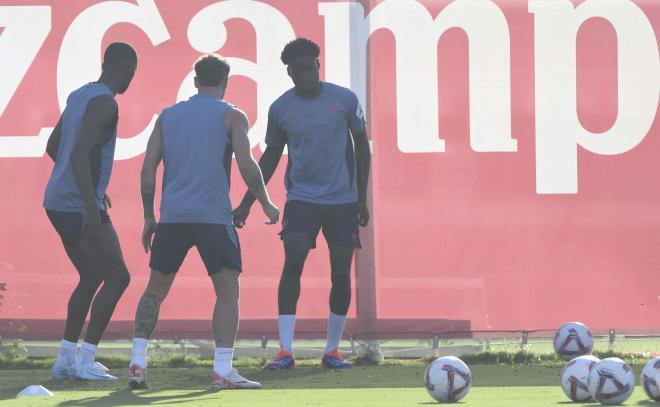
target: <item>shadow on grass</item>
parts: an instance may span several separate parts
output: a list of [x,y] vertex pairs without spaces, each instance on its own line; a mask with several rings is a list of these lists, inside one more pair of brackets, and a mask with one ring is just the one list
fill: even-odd
[[89,406],[105,406],[128,405],[140,405],[157,404],[161,405],[174,404],[183,404],[187,402],[196,402],[198,397],[209,394],[214,394],[215,392],[208,390],[202,390],[192,391],[176,395],[158,396],[148,396],[152,393],[160,392],[162,390],[148,390],[136,392],[127,389],[115,391],[106,396],[98,397],[89,397],[76,400],[69,400],[61,402],[56,406],[66,407]]
[[[358,388],[423,388],[424,368],[420,366],[401,366],[393,365],[371,366],[356,366],[350,369],[336,371],[325,369],[318,366],[302,366],[295,369],[280,371],[266,371],[256,368],[239,368],[239,372],[249,379],[261,382],[265,389],[335,389]],[[117,382],[95,382],[73,381],[57,382],[49,379],[50,371],[45,370],[19,370],[0,372],[0,400],[13,399],[18,392],[29,384],[41,384],[53,392],[90,391],[116,392],[127,388],[125,379],[118,370],[121,379]],[[560,368],[544,366],[485,366],[472,366],[474,387],[558,386]],[[204,389],[210,384],[211,368],[182,368],[155,368],[149,372],[152,390],[199,391]]]

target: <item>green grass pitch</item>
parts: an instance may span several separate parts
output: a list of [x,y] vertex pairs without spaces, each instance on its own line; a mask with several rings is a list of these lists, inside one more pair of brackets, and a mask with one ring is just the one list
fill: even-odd
[[[281,372],[262,371],[256,366],[245,365],[239,370],[248,377],[262,382],[265,389],[211,392],[207,390],[210,374],[210,367],[154,368],[150,370],[151,390],[130,392],[125,386],[125,368],[113,367],[112,372],[120,375],[120,381],[115,383],[55,382],[49,379],[49,369],[0,370],[0,406],[124,406],[141,405],[164,406],[180,405],[189,406],[283,406],[287,407],[306,406],[421,406],[437,404],[427,393],[422,384],[425,364],[421,362],[390,362],[377,366],[357,366],[347,371],[329,371],[307,363],[297,369]],[[520,407],[583,405],[597,405],[572,403],[565,397],[558,383],[561,369],[559,365],[535,366],[515,365],[473,365],[472,369],[474,385],[467,397],[457,404],[465,406]],[[30,384],[42,384],[56,394],[52,397],[14,397],[20,390]],[[660,405],[647,399],[638,383],[633,396],[623,405]],[[643,365],[634,365],[636,379]]]

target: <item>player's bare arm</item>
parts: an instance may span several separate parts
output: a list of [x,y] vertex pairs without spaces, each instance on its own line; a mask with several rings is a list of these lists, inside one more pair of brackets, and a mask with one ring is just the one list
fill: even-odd
[[276,224],[279,219],[279,209],[271,202],[266,189],[261,169],[254,159],[250,147],[248,136],[249,124],[247,118],[243,112],[234,108],[227,111],[226,116],[226,123],[231,140],[232,146],[241,175],[252,194],[261,204],[265,213],[269,219],[266,224]]
[[49,137],[46,148],[46,152],[51,159],[55,162],[62,134],[61,123],[62,125],[62,119],[61,116]]
[[98,211],[92,178],[90,156],[92,150],[106,142],[112,135],[118,119],[118,111],[117,104],[112,96],[99,96],[90,101],[82,123],[79,137],[70,155],[71,165],[76,183],[86,207],[85,213],[83,217],[83,236],[96,231],[101,223],[100,215]]
[[[269,182],[278,165],[283,153],[284,145],[280,146],[267,146],[267,147],[259,161],[259,166],[263,176],[265,185]],[[248,190],[244,196],[239,206],[233,211],[234,227],[241,228],[245,225],[246,220],[249,215],[250,209],[255,200],[255,196]]]
[[368,137],[365,129],[364,131],[358,133],[352,134],[354,142],[357,167],[357,184],[358,194],[359,222],[360,226],[364,227],[368,224],[370,217],[367,205],[367,190],[370,168],[371,152]]
[[[283,153],[285,143],[268,143],[266,149],[263,153],[259,161],[259,166],[262,172],[264,179],[266,185],[271,178],[278,165]],[[240,204],[233,212],[233,217],[234,227],[241,228],[245,225],[246,220],[249,215],[250,209],[255,200],[254,195],[248,190],[245,194]],[[269,110],[269,126],[271,121],[270,114],[272,113]]]
[[156,186],[156,178],[158,166],[162,160],[163,151],[162,148],[162,140],[161,119],[159,117],[155,124],[154,128],[148,142],[141,172],[141,193],[144,216],[144,226],[142,236],[142,244],[146,254],[151,248],[152,238],[156,231],[157,223],[155,219],[154,205]]

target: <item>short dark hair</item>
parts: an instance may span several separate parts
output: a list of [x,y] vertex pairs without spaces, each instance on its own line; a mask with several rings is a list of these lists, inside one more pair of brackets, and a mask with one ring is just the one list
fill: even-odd
[[284,64],[288,65],[291,60],[297,57],[304,56],[311,56],[318,58],[320,54],[320,49],[318,45],[312,41],[308,39],[304,38],[296,38],[296,39],[286,44],[281,54],[281,59]]
[[117,63],[123,61],[137,61],[137,54],[134,48],[129,44],[125,42],[112,42],[106,49],[104,53],[103,64],[103,68],[108,68]]
[[194,65],[194,68],[199,85],[204,86],[219,86],[222,82],[222,81],[228,77],[230,70],[230,66],[225,59],[216,54],[206,54],[199,58]]

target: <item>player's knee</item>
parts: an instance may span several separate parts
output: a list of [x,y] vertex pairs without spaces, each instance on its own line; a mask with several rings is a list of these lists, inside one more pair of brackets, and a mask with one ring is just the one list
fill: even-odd
[[289,263],[285,263],[281,279],[281,281],[287,282],[290,281],[298,281],[300,278],[302,273],[303,265],[299,263]]
[[96,291],[103,281],[103,279],[97,276],[81,276],[80,279],[79,285],[81,286],[88,291],[92,292],[96,292]]
[[233,301],[238,302],[240,293],[240,286],[239,281],[240,273],[236,270],[224,268],[212,276],[214,283],[215,290],[217,295],[223,297],[228,300],[232,299]]
[[122,292],[127,288],[130,282],[131,278],[129,273],[125,266],[121,266],[117,272],[113,273],[109,279],[106,279],[106,284],[111,283],[114,287]]
[[305,257],[296,253],[288,254],[285,259],[285,263],[284,272],[289,274],[294,273],[292,274],[297,274],[301,273],[305,262]]
[[240,272],[236,270],[227,268],[223,268],[215,274],[213,278],[217,279],[219,283],[232,286],[234,285],[238,285],[239,278],[240,276]]
[[297,235],[295,236],[290,236],[286,237],[284,242],[285,254],[285,265],[288,265],[292,270],[297,269],[301,269],[305,261],[310,249],[309,237],[302,235]]
[[346,286],[350,289],[351,280],[350,279],[350,266],[345,268],[333,269],[331,272],[331,281],[333,286]]

